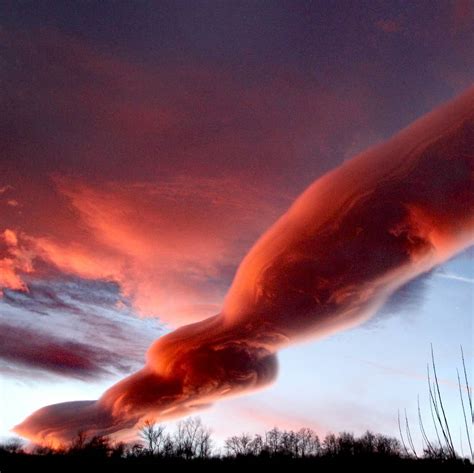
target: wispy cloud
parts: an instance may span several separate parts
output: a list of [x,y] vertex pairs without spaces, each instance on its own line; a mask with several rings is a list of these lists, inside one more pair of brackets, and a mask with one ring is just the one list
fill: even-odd
[[457,281],[469,284],[474,284],[474,278],[472,278],[465,276],[460,275],[453,273],[443,271],[439,271],[434,273],[434,276],[438,278],[446,279],[450,280]]
[[[35,269],[42,261],[64,273],[92,280],[104,280],[115,281],[124,296],[129,297],[138,313],[144,316],[156,316],[173,326],[200,320],[218,312],[226,289],[240,260],[257,236],[288,204],[287,198],[262,187],[258,188],[231,177],[208,179],[187,176],[164,180],[158,183],[131,183],[109,182],[98,186],[70,178],[55,178],[57,189],[68,205],[61,208],[62,212],[75,211],[75,219],[63,228],[55,228],[60,237],[53,235],[46,236],[4,231],[3,239],[9,247],[10,257],[4,261],[10,271],[0,278],[0,286],[28,290],[24,274],[27,269],[31,281],[38,275]],[[22,263],[27,256],[30,264],[26,269]]]
[[[163,331],[156,320],[141,321],[135,317],[126,300],[122,300],[117,286],[113,283],[89,281],[57,274],[58,278],[49,273],[49,279],[44,280],[32,279],[28,281],[29,292],[6,291],[0,303],[0,310],[2,315],[0,335],[0,371],[7,376],[17,378],[37,378],[41,376],[60,376],[69,378],[92,379],[128,374],[142,365],[147,345]],[[126,360],[116,354],[118,345],[121,353],[127,353]]]

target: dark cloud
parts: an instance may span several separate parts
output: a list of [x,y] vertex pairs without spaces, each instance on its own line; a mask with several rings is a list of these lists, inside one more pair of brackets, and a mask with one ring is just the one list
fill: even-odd
[[[103,180],[106,175],[109,180],[158,181],[179,171],[189,176],[239,175],[254,182],[272,183],[271,176],[285,175],[280,184],[294,191],[307,181],[301,169],[309,164],[313,175],[327,170],[333,163],[336,153],[351,143],[353,134],[368,125],[369,96],[365,87],[352,86],[350,91],[336,83],[324,86],[304,73],[289,67],[275,73],[243,80],[220,65],[191,60],[185,65],[172,61],[164,65],[153,62],[140,62],[93,47],[76,37],[53,29],[44,28],[27,31],[5,30],[1,36],[7,47],[3,54],[5,80],[3,93],[7,112],[0,118],[2,125],[0,143],[4,156],[0,164],[3,176],[11,176],[19,190],[31,180],[52,173],[83,175],[90,181]],[[21,177],[15,172],[20,165],[23,171]],[[320,156],[316,163],[313,158],[316,151]]]
[[[91,281],[65,275],[52,271],[48,280],[35,279],[28,282],[29,288],[28,292],[5,291],[0,303],[0,369],[5,376],[20,378],[36,378],[40,376],[58,376],[85,379],[109,377],[126,374],[140,366],[147,346],[162,330],[156,320],[141,321],[136,319],[126,300],[122,298],[115,283],[100,281]],[[126,358],[117,357],[117,345],[123,353],[128,353]]]
[[372,319],[366,322],[365,326],[370,327],[384,322],[387,318],[409,312],[414,313],[419,310],[425,301],[430,281],[433,275],[433,270],[415,278],[397,289],[387,300],[383,306]]
[[72,340],[55,338],[47,333],[2,323],[0,327],[0,359],[11,364],[16,364],[33,369],[45,371],[55,374],[81,379],[101,377],[105,374],[112,374],[107,370],[112,369],[118,372],[125,373],[129,371],[131,367],[128,360],[124,365],[115,355],[113,351],[76,342]]

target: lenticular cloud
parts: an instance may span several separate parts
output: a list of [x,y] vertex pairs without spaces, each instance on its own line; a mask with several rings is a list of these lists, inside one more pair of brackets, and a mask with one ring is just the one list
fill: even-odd
[[185,415],[225,396],[237,395],[265,386],[275,379],[277,372],[276,351],[301,339],[321,337],[358,324],[367,319],[402,285],[444,261],[473,243],[474,217],[473,173],[474,167],[474,88],[461,97],[417,121],[385,143],[357,156],[316,181],[297,199],[291,207],[257,242],[241,263],[219,314],[204,321],[182,327],[154,342],[148,351],[145,368],[112,386],[99,400],[57,404],[40,409],[15,428],[16,432],[36,442],[57,445],[84,431],[90,435],[109,434],[132,427],[146,417],[158,420]]

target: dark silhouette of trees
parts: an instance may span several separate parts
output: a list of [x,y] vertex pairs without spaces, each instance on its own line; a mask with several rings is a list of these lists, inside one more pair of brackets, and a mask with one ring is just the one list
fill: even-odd
[[257,456],[261,455],[272,456],[284,456],[292,458],[301,458],[315,456],[321,452],[321,445],[318,437],[314,431],[308,428],[303,428],[296,432],[291,430],[289,431],[281,430],[276,427],[265,433],[264,437],[258,434],[251,436],[245,433],[238,436],[229,437],[225,442],[225,450],[228,456]]
[[85,432],[79,431],[75,439],[71,442],[70,446],[62,449],[69,455],[81,457],[102,458],[108,458],[114,454],[117,455],[116,450],[122,451],[126,448],[122,442],[115,444],[113,444],[107,436],[93,436],[89,438]]
[[229,437],[225,442],[225,451],[228,456],[239,457],[265,455],[271,457],[308,458],[323,457],[327,458],[338,457],[376,457],[402,457],[402,449],[399,441],[394,438],[368,432],[357,439],[352,433],[343,432],[338,435],[332,434],[326,435],[322,442],[314,431],[308,428],[303,428],[297,431],[291,431],[281,430],[276,427],[268,431],[263,438],[258,434],[252,437],[248,434]]
[[321,444],[319,439],[316,433],[312,429],[306,428],[302,428],[297,432],[298,438],[299,455],[304,458],[305,457],[309,457],[317,455],[321,452]]
[[144,443],[140,446],[135,443],[128,452],[129,455],[141,455],[145,454],[155,456],[173,458],[183,458],[187,460],[195,458],[208,458],[212,452],[211,430],[204,426],[200,418],[196,417],[186,419],[178,423],[175,433],[172,435],[165,432],[165,427],[161,425],[157,425],[150,421],[145,421],[139,432],[140,437]]
[[23,447],[23,443],[20,439],[16,438],[11,438],[13,439],[8,440],[5,444],[0,446],[0,449],[4,452],[6,452],[10,454],[20,454],[24,452]]
[[313,430],[305,428],[296,431],[274,428],[261,435],[244,434],[232,436],[225,440],[223,454],[214,451],[210,430],[204,426],[199,418],[190,418],[178,423],[175,433],[167,433],[164,427],[146,421],[138,432],[142,441],[129,444],[115,443],[106,437],[89,437],[81,431],[68,446],[54,450],[42,447],[34,449],[27,453],[19,440],[13,440],[0,446],[0,471],[7,472],[43,470],[52,471],[84,471],[88,468],[114,472],[135,471],[141,468],[151,469],[156,464],[166,469],[190,463],[195,468],[215,469],[221,471],[223,467],[240,471],[244,468],[260,468],[281,466],[324,471],[335,469],[374,468],[378,471],[382,470],[467,472],[472,472],[472,464],[467,460],[443,455],[416,458],[412,455],[407,455],[397,439],[368,432],[359,437],[351,433],[328,434],[321,440]]
[[228,455],[233,456],[239,456],[258,455],[261,450],[260,448],[256,453],[252,444],[252,437],[248,434],[244,433],[239,436],[234,436],[230,437],[225,440],[225,450]]

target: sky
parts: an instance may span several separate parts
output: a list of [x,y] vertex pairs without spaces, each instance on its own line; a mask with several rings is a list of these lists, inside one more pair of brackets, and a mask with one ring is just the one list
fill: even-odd
[[[307,186],[363,150],[383,142],[416,119],[463,92],[473,83],[474,71],[470,57],[474,36],[471,2],[205,2],[7,2],[3,3],[0,26],[0,69],[2,112],[0,119],[0,325],[0,436],[8,437],[12,428],[39,407],[58,402],[98,398],[104,390],[143,365],[146,351],[152,341],[174,329],[219,313],[241,260],[257,240]],[[416,425],[418,393],[426,406],[426,366],[433,343],[442,388],[456,434],[461,423],[456,374],[462,345],[471,369],[474,268],[472,248],[399,290],[369,321],[326,338],[286,347],[278,353],[279,377],[268,387],[243,397],[223,400],[199,414],[219,438],[240,431],[259,432],[277,425],[286,428],[311,427],[321,433],[345,430],[361,433],[368,429],[398,436],[397,409],[405,409]]]

